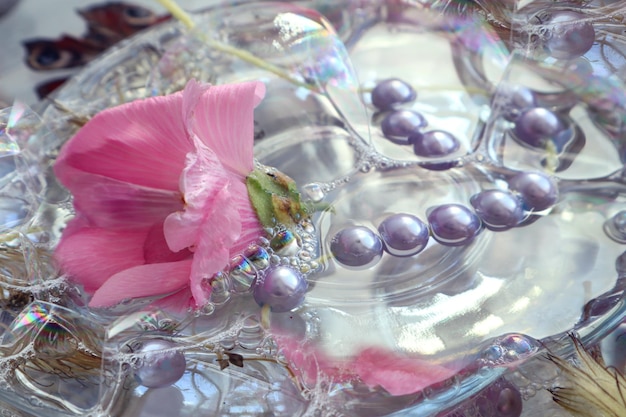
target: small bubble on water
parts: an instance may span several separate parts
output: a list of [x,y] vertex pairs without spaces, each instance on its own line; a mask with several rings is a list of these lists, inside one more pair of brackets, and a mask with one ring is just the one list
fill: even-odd
[[302,189],[304,196],[309,199],[313,202],[319,202],[323,200],[325,196],[325,193],[322,187],[319,183],[312,183],[305,185]]

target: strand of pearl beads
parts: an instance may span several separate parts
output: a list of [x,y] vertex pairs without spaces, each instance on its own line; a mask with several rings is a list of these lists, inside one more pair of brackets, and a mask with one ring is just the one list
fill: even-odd
[[373,266],[380,260],[384,252],[397,257],[406,257],[416,255],[426,248],[430,237],[443,246],[468,246],[484,228],[494,231],[504,231],[522,224],[530,214],[546,210],[552,207],[558,201],[558,190],[554,181],[548,176],[539,172],[520,172],[508,180],[509,190],[494,189],[482,191],[469,199],[473,210],[462,204],[447,204],[436,206],[428,211],[426,223],[413,214],[399,213],[388,216],[378,225],[378,234],[364,226],[353,226],[342,229],[331,239],[330,249],[336,261],[349,268],[363,269]]
[[[521,224],[531,213],[543,211],[552,207],[558,201],[558,190],[554,181],[548,175],[538,172],[521,172],[508,179],[508,190],[495,189],[483,191],[469,198],[473,210],[463,204],[444,204],[430,209],[427,214],[427,224],[416,216],[408,213],[399,213],[388,216],[378,225],[378,234],[364,226],[353,226],[342,229],[331,239],[330,250],[337,262],[348,268],[362,269],[375,265],[385,252],[397,257],[413,256],[425,249],[431,237],[440,244],[447,246],[468,246],[484,228],[494,231],[504,231]],[[420,156],[432,157],[445,156],[457,150],[459,146],[458,140],[446,131],[420,132],[427,124],[425,118],[417,112],[406,110],[396,110],[397,105],[411,102],[418,96],[410,85],[398,79],[389,79],[381,82],[372,90],[371,97],[372,104],[382,111],[390,111],[382,121],[381,126],[384,136],[395,143],[405,145],[413,145],[415,153]]]

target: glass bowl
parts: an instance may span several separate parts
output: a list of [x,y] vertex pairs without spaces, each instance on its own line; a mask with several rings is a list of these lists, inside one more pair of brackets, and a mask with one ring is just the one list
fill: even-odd
[[[488,391],[514,390],[518,402],[533,396],[532,389],[521,385],[518,373],[547,351],[564,355],[572,350],[564,336],[573,331],[586,343],[596,343],[619,323],[624,316],[623,289],[626,201],[623,196],[624,90],[619,78],[624,66],[580,69],[551,56],[537,37],[532,16],[553,12],[555,7],[535,2],[530,10],[508,2],[491,10],[475,6],[439,8],[441,2],[362,1],[255,2],[210,8],[191,14],[196,28],[190,31],[177,22],[164,23],[123,43],[93,62],[45,103],[34,109],[18,104],[3,112],[0,197],[1,254],[6,259],[2,281],[1,398],[17,415],[170,416],[463,415],[464,407]],[[87,296],[56,270],[51,255],[73,210],[70,194],[57,183],[51,168],[60,147],[91,114],[132,100],[180,91],[191,78],[216,84],[260,80],[268,87],[266,97],[255,113],[255,156],[260,163],[277,168],[297,181],[304,199],[320,208],[293,236],[278,228],[232,263],[208,305],[184,315],[151,309],[146,300],[132,300],[107,311],[86,308]],[[425,221],[437,207],[450,204],[471,208],[476,195],[485,190],[507,191],[514,176],[529,172],[543,172],[558,189],[558,200],[544,211],[526,207],[520,224],[505,230],[481,226],[471,244],[450,245],[431,239],[420,253],[404,257],[385,250],[368,265],[345,265],[332,246],[338,232],[358,226],[377,234],[381,223],[392,214],[408,213]],[[255,303],[250,292],[269,265],[288,265],[307,275],[308,289],[303,305],[285,313],[269,313]],[[449,153],[424,156],[407,139],[391,139],[382,128],[390,113],[416,111],[428,122],[421,131],[445,131],[455,137],[459,145]],[[561,122],[562,136],[539,145],[522,139],[516,127],[529,107],[550,111]],[[381,81],[398,78],[414,88],[417,96],[388,110],[374,107],[371,92]],[[156,359],[184,361],[183,377],[165,388],[149,388],[140,382]],[[593,18],[597,37],[606,36],[607,22]],[[505,18],[508,25],[488,26],[484,17]],[[536,372],[541,387],[555,378]],[[531,104],[520,105],[518,97],[529,91]],[[588,13],[611,5],[592,3]],[[583,7],[572,2],[556,12]]]

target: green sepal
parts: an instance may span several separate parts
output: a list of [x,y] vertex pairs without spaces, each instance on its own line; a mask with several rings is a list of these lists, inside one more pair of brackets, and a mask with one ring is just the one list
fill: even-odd
[[272,168],[261,167],[254,170],[250,173],[246,179],[246,183],[249,197],[261,224],[265,227],[273,227],[280,224],[290,228],[294,226],[303,219],[309,216],[303,204],[295,181],[286,175]]

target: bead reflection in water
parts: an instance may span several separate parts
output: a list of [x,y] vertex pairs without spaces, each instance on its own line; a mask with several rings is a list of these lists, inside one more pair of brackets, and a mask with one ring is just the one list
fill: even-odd
[[495,382],[451,412],[442,414],[441,417],[520,417],[523,410],[523,404],[522,395],[516,387],[505,379],[500,379]]
[[159,388],[168,386],[174,383],[180,379],[184,373],[186,368],[186,362],[184,354],[180,351],[176,349],[176,344],[170,341],[163,339],[152,339],[142,342],[140,349],[135,353],[140,360],[138,367],[135,371],[135,375],[139,383],[144,386],[150,388]]
[[523,406],[522,396],[518,389],[506,379],[502,378],[490,385],[482,391],[465,402],[453,411],[443,414],[441,417],[521,417]]

